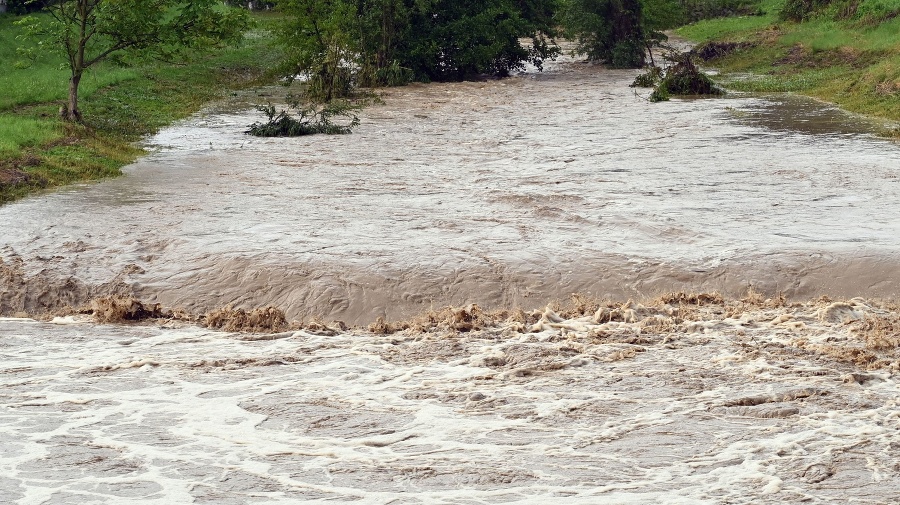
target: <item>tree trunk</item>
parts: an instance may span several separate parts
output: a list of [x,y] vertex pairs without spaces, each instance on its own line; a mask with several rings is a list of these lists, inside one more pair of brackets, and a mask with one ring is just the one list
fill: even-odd
[[381,47],[377,50],[376,63],[378,69],[383,69],[387,67],[392,55],[394,33],[396,29],[395,10],[394,0],[389,0],[382,7],[382,17],[381,36],[382,34]]
[[67,104],[64,116],[64,120],[71,122],[81,122],[81,114],[78,105],[78,90],[82,74],[73,74],[70,79],[69,88],[68,104]]

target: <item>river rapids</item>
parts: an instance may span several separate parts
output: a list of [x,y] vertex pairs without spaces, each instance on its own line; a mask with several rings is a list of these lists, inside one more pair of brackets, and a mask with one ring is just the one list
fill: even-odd
[[[636,74],[564,59],[548,69],[499,81],[414,85],[384,91],[383,103],[364,109],[361,126],[351,135],[260,140],[242,133],[258,116],[251,104],[278,99],[279,90],[259,90],[224,101],[146,140],[150,152],[113,181],[68,187],[0,207],[0,461],[0,502],[22,505],[328,503],[394,504],[895,503],[900,490],[900,308],[894,301],[900,285],[900,147],[874,135],[877,126],[818,102],[792,96],[747,96],[651,104],[628,85]],[[285,317],[262,333],[203,327],[213,312],[266,309]],[[156,318],[128,325],[98,322],[96,300],[111,296],[162,309]]]

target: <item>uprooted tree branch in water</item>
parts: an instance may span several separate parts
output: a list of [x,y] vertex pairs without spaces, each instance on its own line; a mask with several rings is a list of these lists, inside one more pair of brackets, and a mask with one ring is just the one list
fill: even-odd
[[[265,137],[290,137],[317,134],[349,134],[360,122],[356,112],[361,106],[345,101],[333,101],[326,104],[304,104],[295,99],[289,102],[289,109],[279,111],[271,104],[264,106],[258,106],[257,110],[264,113],[269,119],[263,123],[257,122],[251,125],[245,133],[256,136]],[[296,110],[296,116],[291,114],[289,110]],[[340,118],[340,122],[334,123],[334,118]]]
[[693,61],[694,55],[690,52],[682,53],[670,48],[663,57],[669,64],[664,68],[656,66],[651,66],[648,71],[636,77],[630,87],[656,87],[648,99],[652,102],[667,101],[671,95],[682,96],[698,96],[705,95],[720,96],[725,94],[724,90],[716,86],[709,76],[700,70]]

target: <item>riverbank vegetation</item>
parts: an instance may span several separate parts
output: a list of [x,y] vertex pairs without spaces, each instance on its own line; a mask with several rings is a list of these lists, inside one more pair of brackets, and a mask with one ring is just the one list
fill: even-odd
[[698,53],[707,58],[707,63],[721,70],[720,80],[732,90],[760,92],[796,92],[834,103],[850,111],[896,121],[900,120],[900,0],[760,0],[748,15],[699,21],[678,29],[677,34],[699,43]]
[[112,60],[100,62],[83,77],[80,90],[82,123],[68,123],[60,120],[60,106],[67,102],[70,72],[62,55],[40,50],[25,68],[14,68],[12,63],[23,59],[19,49],[25,28],[14,23],[16,16],[0,16],[0,61],[6,66],[0,76],[0,171],[0,204],[43,188],[119,175],[121,167],[135,159],[143,151],[133,146],[134,141],[198,110],[206,103],[221,96],[228,90],[260,85],[274,81],[272,70],[281,59],[268,34],[275,17],[265,14],[254,14],[255,27],[247,31],[238,43],[198,54],[180,63],[167,63],[150,56],[132,56],[128,61]]
[[646,72],[639,74],[630,86],[635,87],[655,88],[648,98],[650,102],[668,101],[671,96],[719,96],[724,95],[725,91],[717,86],[708,75],[700,70],[695,63],[696,54],[692,52],[681,52],[669,47],[663,57],[668,64],[664,68],[659,66],[651,65]]
[[[276,3],[285,18],[276,31],[276,39],[286,55],[280,70],[289,79],[299,78],[306,83],[304,96],[311,101],[325,102],[353,97],[359,88],[400,85],[412,81],[455,81],[492,76],[505,76],[529,63],[541,67],[543,61],[554,56],[558,50],[551,41],[555,33],[554,18],[556,0],[490,0],[483,2],[461,2],[453,0],[410,1],[406,0],[282,0]],[[531,39],[531,44],[523,44],[520,39]]]
[[114,2],[97,0],[33,0],[33,3],[41,5],[43,16],[27,16],[15,22],[23,31],[17,38],[20,42],[17,51],[22,58],[15,65],[26,68],[35,59],[54,53],[63,57],[69,72],[67,100],[60,111],[61,118],[70,122],[80,122],[82,118],[79,106],[80,83],[90,69],[107,60],[116,60],[122,63],[134,58],[151,59],[167,62],[182,62],[207,49],[223,47],[238,40],[249,29],[249,15],[243,10],[224,7],[216,0],[194,0],[187,2],[180,0],[118,0]]

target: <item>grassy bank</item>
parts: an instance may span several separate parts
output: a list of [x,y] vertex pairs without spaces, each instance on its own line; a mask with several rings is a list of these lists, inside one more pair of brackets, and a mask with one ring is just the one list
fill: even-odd
[[132,145],[134,141],[196,111],[205,103],[223,95],[229,90],[258,85],[271,81],[270,69],[276,65],[277,53],[266,37],[259,36],[272,23],[272,17],[256,14],[257,25],[239,46],[220,49],[180,65],[168,64],[147,60],[126,67],[107,62],[88,71],[81,85],[81,109],[84,115],[85,125],[64,124],[58,117],[59,108],[66,97],[68,73],[60,57],[45,55],[24,69],[15,68],[18,28],[13,23],[16,17],[0,15],[0,61],[5,68],[0,73],[0,166],[0,204],[44,188],[120,175],[121,167],[135,159],[142,152]]
[[819,6],[801,21],[784,20],[781,14],[787,0],[761,0],[757,15],[706,20],[683,27],[677,31],[679,35],[695,42],[737,42],[729,53],[708,62],[723,72],[722,79],[729,88],[742,91],[795,92],[832,102],[850,111],[896,121],[900,120],[900,0],[874,0],[818,2]]

